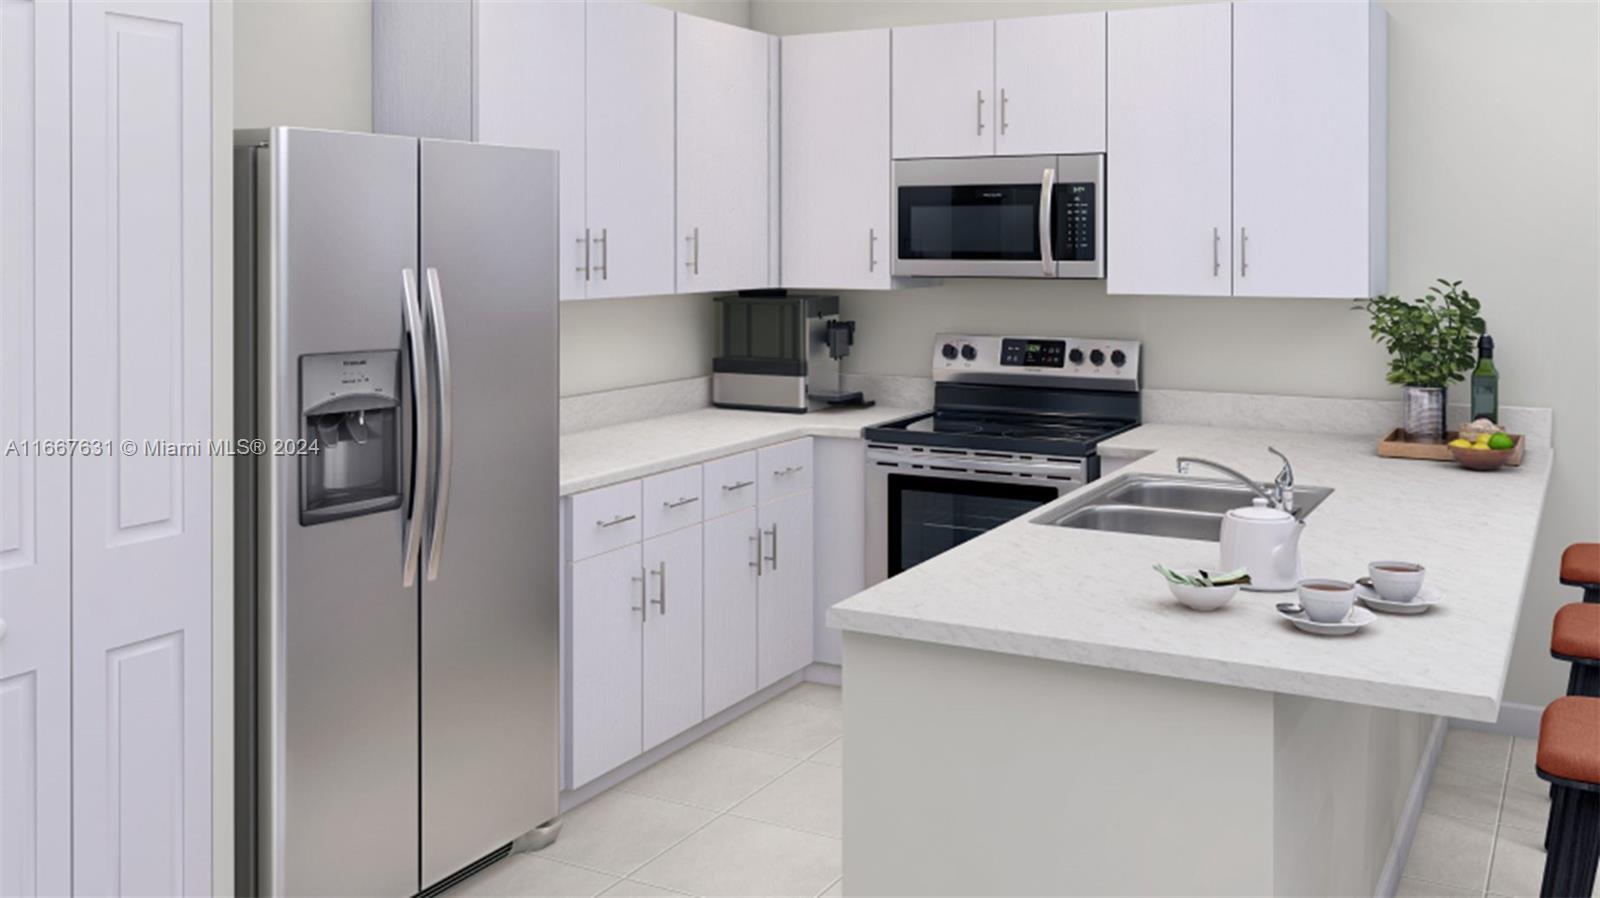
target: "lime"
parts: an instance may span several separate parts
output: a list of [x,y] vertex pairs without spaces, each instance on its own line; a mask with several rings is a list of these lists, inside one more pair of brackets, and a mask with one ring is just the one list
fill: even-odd
[[1514,440],[1508,435],[1504,433],[1495,433],[1490,438],[1488,442],[1489,448],[1495,450],[1507,450],[1514,448]]

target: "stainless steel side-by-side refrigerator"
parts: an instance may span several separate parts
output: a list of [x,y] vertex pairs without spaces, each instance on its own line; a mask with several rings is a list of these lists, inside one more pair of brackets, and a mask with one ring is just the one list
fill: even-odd
[[552,151],[279,127],[239,134],[236,152],[238,342],[236,403],[241,437],[260,439],[264,453],[242,455],[237,469],[239,886],[242,894],[411,895],[448,881],[557,817],[558,787],[557,159]]

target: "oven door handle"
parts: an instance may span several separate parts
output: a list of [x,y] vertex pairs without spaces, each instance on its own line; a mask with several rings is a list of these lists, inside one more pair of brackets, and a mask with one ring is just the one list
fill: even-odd
[[1063,477],[1079,481],[1084,480],[1084,466],[1077,462],[1043,461],[1034,462],[935,456],[908,457],[893,451],[868,449],[866,455],[867,461],[896,465],[917,465],[935,474],[940,470],[962,473],[999,474],[1004,475],[1022,474],[1046,477]]

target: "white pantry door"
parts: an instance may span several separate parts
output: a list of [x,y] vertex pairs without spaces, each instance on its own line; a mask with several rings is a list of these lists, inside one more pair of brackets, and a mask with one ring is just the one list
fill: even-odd
[[[147,455],[144,441],[204,441],[210,434],[211,177],[209,7],[203,0],[83,0],[72,5],[73,429],[75,437],[108,439],[120,445],[109,457],[77,457],[73,465],[73,887],[77,894],[203,895],[211,888],[210,460]],[[127,455],[120,444],[130,439],[139,445]]]
[[27,441],[70,437],[70,228],[69,11],[66,3],[0,0],[0,896],[64,895],[71,891],[70,690],[71,681],[70,462],[65,456],[39,457]]

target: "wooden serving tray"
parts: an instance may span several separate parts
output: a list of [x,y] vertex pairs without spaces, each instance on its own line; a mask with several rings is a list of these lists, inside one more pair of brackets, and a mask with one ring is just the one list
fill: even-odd
[[[1402,428],[1396,428],[1378,442],[1378,455],[1383,457],[1443,461],[1455,461],[1447,443],[1459,434],[1455,431],[1447,432],[1444,443],[1413,442],[1408,440]],[[1525,440],[1523,435],[1509,434],[1515,442],[1506,464],[1512,466],[1521,465]]]

